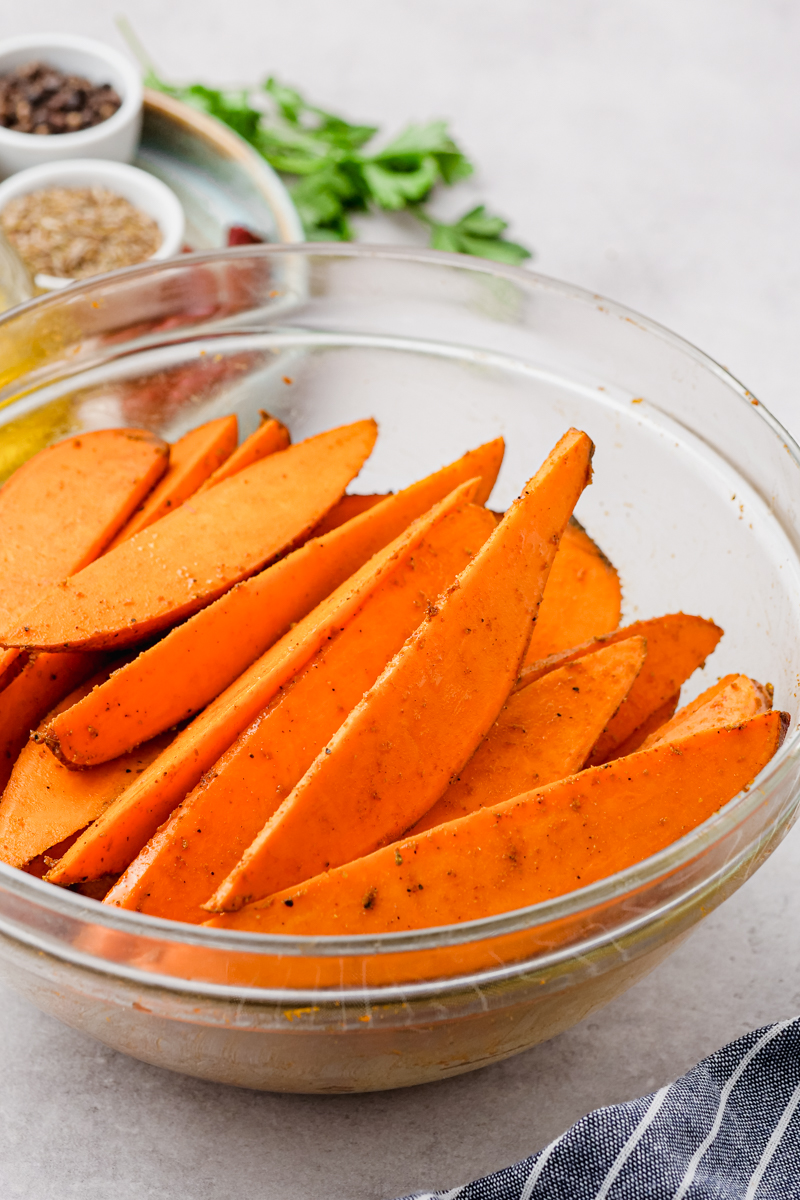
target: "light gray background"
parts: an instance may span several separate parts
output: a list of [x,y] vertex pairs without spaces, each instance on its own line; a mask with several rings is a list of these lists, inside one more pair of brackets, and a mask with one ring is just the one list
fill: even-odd
[[[795,433],[800,433],[796,380],[800,309],[800,149],[799,6],[792,0],[315,0],[68,0],[40,0],[34,5],[2,0],[2,35],[53,29],[83,32],[121,45],[112,17],[124,9],[166,76],[235,83],[275,73],[309,91],[319,102],[394,130],[407,120],[446,115],[482,172],[462,194],[464,205],[479,198],[514,220],[514,234],[537,248],[536,268],[596,290],[641,310],[691,339],[737,374]],[[262,1095],[193,1081],[128,1060],[55,1023],[6,991],[0,991],[0,1194],[7,1200],[163,1200],[206,1200],[244,1195],[250,1200],[378,1200],[416,1189],[452,1186],[535,1151],[588,1109],[653,1090],[719,1045],[750,1028],[800,1011],[799,829],[752,881],[651,977],[583,1025],[509,1062],[440,1085],[366,1097],[312,1098]],[[373,240],[411,240],[416,232],[401,221],[370,234]]]

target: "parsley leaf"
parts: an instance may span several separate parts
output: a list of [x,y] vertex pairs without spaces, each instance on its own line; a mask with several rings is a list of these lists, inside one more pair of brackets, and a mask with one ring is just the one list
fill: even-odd
[[225,123],[256,149],[276,171],[289,178],[290,191],[309,240],[353,240],[354,234],[347,215],[354,212],[411,210],[429,229],[431,246],[517,265],[532,255],[526,248],[503,237],[508,222],[478,206],[450,225],[435,219],[422,207],[437,186],[452,186],[473,174],[473,165],[451,137],[445,120],[409,125],[380,149],[372,145],[379,131],[378,126],[354,123],[309,103],[299,91],[270,76],[259,90],[223,90],[200,85],[174,86],[159,79],[127,21],[119,20],[120,29],[143,67],[146,85],[185,102]]
[[519,265],[531,256],[531,252],[520,244],[507,240],[502,236],[508,226],[507,222],[499,216],[489,214],[481,204],[465,214],[452,224],[437,221],[421,210],[416,210],[416,215],[430,227],[430,245],[436,249],[469,254],[513,265]]

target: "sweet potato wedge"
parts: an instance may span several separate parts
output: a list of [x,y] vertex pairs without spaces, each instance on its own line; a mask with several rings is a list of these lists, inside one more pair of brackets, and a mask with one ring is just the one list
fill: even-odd
[[318,537],[335,529],[341,525],[373,507],[386,498],[388,494],[345,494],[341,499],[320,522],[313,532],[313,537]]
[[470,563],[425,618],[258,835],[259,887],[266,894],[363,855],[391,840],[421,817],[461,768],[493,724],[519,670],[558,543],[579,496],[591,478],[592,443],[585,434],[570,429]]
[[22,671],[29,657],[27,652],[16,649],[0,650],[0,692]]
[[[229,686],[282,635],[420,516],[477,472],[477,496],[484,499],[491,490],[502,459],[503,443],[490,442],[331,531],[310,541],[263,572],[243,582],[161,639],[70,711],[53,721],[48,731],[51,747],[63,761],[84,767],[112,759],[197,712]],[[213,743],[216,752],[205,769],[219,756],[268,701],[269,694],[255,710],[248,709],[243,721],[223,744]]]
[[235,414],[216,419],[192,430],[170,446],[169,469],[112,541],[108,549],[113,548],[175,509],[196,492],[203,482],[208,479],[235,450],[238,439],[238,423]]
[[231,747],[143,849],[108,896],[108,903],[167,918],[199,923],[208,918],[202,906],[239,861],[254,838],[398,650],[422,620],[428,607],[469,562],[495,526],[487,509],[461,502],[455,509],[440,504],[428,522],[421,522],[416,540],[409,541],[360,608],[274,700],[270,706]]
[[0,643],[49,649],[95,649],[124,647],[162,630],[204,607],[242,580],[254,574],[304,536],[340,497],[371,451],[377,434],[374,421],[366,420],[321,434],[263,459],[187,502],[42,596]]
[[639,749],[650,734],[659,729],[672,718],[678,707],[680,700],[680,694],[678,690],[654,711],[622,742],[617,745],[613,754],[613,758],[623,757]]
[[744,675],[731,674],[723,678],[681,709],[669,720],[650,734],[642,743],[641,749],[645,750],[655,745],[685,737],[699,730],[742,723],[752,717],[772,709],[772,690]]
[[97,818],[101,813],[162,750],[171,735],[162,735],[133,752],[110,763],[84,771],[71,771],[59,762],[43,742],[28,741],[16,761],[0,801],[0,860],[16,867],[21,867]]
[[700,824],[730,800],[763,769],[780,746],[789,720],[786,714],[772,712],[759,715],[738,726],[706,730],[581,773],[398,842],[240,910],[210,919],[210,927],[266,933],[329,935],[374,934],[458,923],[528,906],[579,889],[652,856]]
[[457,778],[408,833],[409,837],[483,807],[488,807],[581,770],[599,735],[622,703],[645,661],[646,641],[636,636],[569,663],[510,696],[491,730]]
[[291,441],[289,432],[283,424],[269,414],[262,412],[259,427],[236,448],[198,488],[198,494],[214,487],[264,458],[286,449]]
[[[124,871],[161,824],[235,740],[297,672],[301,670],[337,628],[359,608],[408,541],[414,539],[417,531],[413,523],[312,610],[191,722],[141,777],[89,828],[49,873],[50,882],[69,884]],[[472,479],[456,489],[455,503],[471,499],[478,484]]]
[[6,786],[15,762],[31,733],[59,701],[74,691],[77,686],[96,673],[106,658],[103,654],[74,652],[59,654],[43,653],[31,656],[20,673],[0,693],[0,792]]
[[621,614],[621,588],[617,571],[574,517],[565,531],[548,580],[534,630],[524,663],[534,663],[551,655],[613,631],[618,627]]
[[588,761],[588,765],[598,765],[612,757],[620,745],[658,708],[671,698],[690,675],[703,664],[722,636],[722,630],[712,622],[696,616],[679,613],[633,623],[601,638],[552,656],[538,663],[526,665],[521,672],[517,687],[522,687],[555,668],[604,646],[632,636],[644,636],[648,648],[645,663],[625,701],[598,741]]
[[0,489],[0,628],[7,628],[53,586],[95,560],[168,468],[169,446],[146,430],[114,429],[81,434],[42,450],[17,470]]

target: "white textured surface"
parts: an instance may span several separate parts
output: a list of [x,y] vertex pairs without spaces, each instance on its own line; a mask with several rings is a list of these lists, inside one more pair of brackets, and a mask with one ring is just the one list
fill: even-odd
[[[406,119],[446,114],[484,172],[463,198],[479,197],[515,219],[514,234],[537,247],[537,268],[608,294],[666,323],[726,364],[794,431],[800,432],[794,365],[800,322],[800,87],[796,66],[800,11],[790,0],[569,0],[364,0],[216,3],[212,0],[70,0],[40,0],[36,7],[4,5],[3,35],[53,28],[89,34],[120,44],[112,16],[123,7],[166,75],[232,82],[276,73],[333,107],[395,128]],[[653,1090],[730,1037],[800,1010],[800,928],[796,919],[800,831],[795,832],[754,879],[653,975],[595,1017],[550,1043],[498,1066],[439,1085],[382,1095],[317,1099],[253,1094],[174,1076],[124,1058],[41,1015],[10,993],[0,991],[0,1192],[5,1200],[151,1200],[213,1200],[234,1195],[266,1200],[365,1200],[458,1183],[532,1152],[590,1108]],[[386,228],[380,240],[409,240],[413,232],[402,222]]]

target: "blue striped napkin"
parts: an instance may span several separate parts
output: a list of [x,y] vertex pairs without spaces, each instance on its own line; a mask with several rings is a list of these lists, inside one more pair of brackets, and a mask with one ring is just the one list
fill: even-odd
[[445,1192],[419,1193],[404,1200],[800,1200],[800,1017],[754,1031],[708,1057],[674,1083],[644,1098],[591,1112],[540,1153],[499,1172]]

